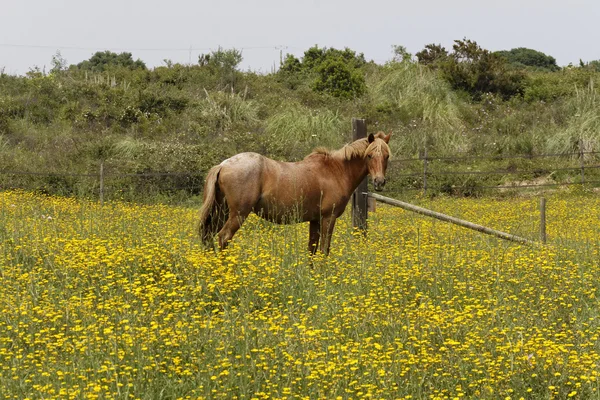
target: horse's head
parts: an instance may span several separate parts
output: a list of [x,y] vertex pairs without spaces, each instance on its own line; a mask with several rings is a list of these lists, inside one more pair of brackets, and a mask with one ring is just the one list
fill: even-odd
[[377,132],[377,135],[369,134],[368,139],[369,144],[365,152],[365,157],[367,160],[367,164],[368,172],[373,181],[375,190],[377,191],[381,191],[386,183],[385,174],[390,154],[390,149],[388,145],[391,135],[391,133],[387,135],[383,132]]

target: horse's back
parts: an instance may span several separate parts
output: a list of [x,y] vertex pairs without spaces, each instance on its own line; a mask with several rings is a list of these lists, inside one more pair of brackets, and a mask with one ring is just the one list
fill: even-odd
[[260,189],[260,177],[264,167],[264,163],[267,158],[257,153],[247,152],[240,153],[225,160],[220,164],[219,184],[226,193],[228,189],[249,192],[253,192]]

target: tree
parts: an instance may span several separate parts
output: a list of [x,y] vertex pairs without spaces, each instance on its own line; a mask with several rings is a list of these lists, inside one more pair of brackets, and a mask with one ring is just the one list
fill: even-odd
[[448,57],[448,53],[446,49],[440,45],[436,44],[427,44],[424,49],[416,54],[419,63],[425,65],[432,65],[436,63],[445,61]]
[[198,61],[199,65],[208,67],[217,70],[222,70],[231,71],[236,69],[243,59],[242,52],[234,48],[225,50],[219,46],[218,50],[213,51],[209,54],[201,54]]
[[304,69],[311,70],[318,68],[321,64],[330,59],[339,59],[353,68],[360,68],[367,64],[363,53],[358,54],[354,51],[346,47],[344,50],[340,50],[333,48],[325,48],[327,47],[320,48],[315,45],[307,50],[304,54],[302,65]]
[[143,70],[147,70],[145,63],[139,59],[134,61],[132,57],[132,53],[127,52],[123,52],[119,54],[107,50],[103,52],[97,52],[89,59],[77,64],[77,68],[84,70],[88,70],[96,72],[104,72],[107,68],[116,66],[119,67],[124,67],[133,70],[139,69]]
[[582,68],[591,70],[596,72],[600,72],[600,60],[595,60],[588,62],[584,63],[581,59],[580,62],[580,67]]
[[412,54],[407,50],[405,46],[399,45],[392,45],[392,51],[393,55],[392,62],[407,62],[411,61],[412,57]]
[[350,67],[339,58],[330,58],[318,66],[317,71],[317,78],[313,84],[313,89],[320,92],[325,92],[335,97],[344,97],[349,98],[361,96],[365,91],[365,80],[362,74],[356,69]]
[[57,52],[52,57],[51,63],[52,67],[50,71],[51,74],[56,74],[66,70],[68,65],[67,60],[63,58],[61,53],[58,49]]
[[498,94],[506,99],[523,92],[524,80],[524,74],[520,71],[509,68],[506,59],[481,47],[474,41],[466,39],[460,40],[455,40],[452,53],[448,54],[444,48],[436,44],[427,45],[424,50],[418,53],[419,62],[439,71],[442,77],[450,83],[454,89],[466,91],[476,100],[480,99],[483,94],[488,93]]
[[287,54],[285,59],[280,67],[280,71],[288,73],[296,73],[300,72],[302,68],[302,64],[298,58],[291,54]]
[[234,48],[225,50],[220,47],[216,50],[208,54],[201,54],[198,61],[199,65],[208,69],[212,73],[219,76],[223,84],[235,85],[237,68],[243,59],[241,51]]
[[511,65],[522,68],[532,68],[549,71],[557,71],[561,68],[557,64],[555,58],[538,51],[531,49],[521,47],[517,48],[514,48],[508,51],[499,51],[494,53],[506,59]]
[[[320,48],[315,45],[304,52],[304,56],[301,60],[288,53],[279,71],[281,77],[289,82],[299,75],[302,79],[315,77],[311,85],[314,91],[327,93],[333,96],[350,98],[362,95],[365,91],[365,81],[363,72],[361,68],[367,64],[363,53],[358,53],[348,48],[341,50],[333,48]],[[296,87],[298,83],[294,82],[290,87]]]

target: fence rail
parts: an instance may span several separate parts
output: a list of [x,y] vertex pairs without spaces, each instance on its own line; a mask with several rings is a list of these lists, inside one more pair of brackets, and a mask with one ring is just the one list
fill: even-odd
[[[489,155],[446,157],[429,156],[424,152],[422,157],[391,160],[388,172],[402,168],[399,164],[410,162],[418,162],[423,163],[421,171],[415,172],[389,174],[396,178],[417,178],[412,184],[418,187],[401,185],[397,191],[391,188],[385,192],[396,193],[448,189],[448,183],[444,188],[435,177],[442,179],[452,176],[464,176],[481,177],[475,188],[483,190],[513,190],[581,185],[600,185],[599,174],[591,174],[586,178],[586,171],[600,171],[600,164],[585,165],[585,155],[600,155],[600,151],[582,152],[515,155]],[[1,178],[9,176],[19,177],[28,176],[34,177],[61,178],[79,180],[91,179],[90,183],[101,200],[105,193],[114,193],[126,190],[139,190],[141,195],[145,187],[152,185],[166,191],[180,191],[198,194],[202,188],[203,172],[179,171],[172,172],[152,171],[136,173],[112,172],[104,164],[97,172],[79,173],[60,171],[28,171],[0,170],[0,189],[13,189],[17,188],[35,190],[44,188],[39,181],[28,185],[24,182],[13,181]],[[562,166],[554,168],[544,165],[532,165],[528,168],[508,168],[484,170],[465,170],[464,163],[475,160],[486,160],[498,162],[503,160],[575,157],[579,157],[577,166]],[[483,177],[503,175],[508,176],[553,174],[559,172],[572,172],[581,171],[580,175],[571,174],[576,181],[528,183],[524,182],[490,185],[483,181]],[[129,186],[125,183],[115,184],[111,181],[127,178],[133,179]],[[460,166],[447,165],[436,166],[436,162],[454,162],[461,161]],[[449,170],[449,168],[460,168],[461,165],[463,169]],[[172,181],[162,181],[171,177]],[[36,183],[42,187],[35,187]]]
[[431,161],[451,161],[482,160],[494,160],[496,161],[506,159],[525,159],[561,157],[571,157],[576,156],[578,157],[588,155],[600,155],[600,151],[578,152],[560,153],[534,154],[499,155],[489,155],[467,156],[452,157],[448,156],[430,156],[426,155],[419,157],[395,159],[395,158],[390,161],[393,163],[401,162],[420,161],[426,160]]

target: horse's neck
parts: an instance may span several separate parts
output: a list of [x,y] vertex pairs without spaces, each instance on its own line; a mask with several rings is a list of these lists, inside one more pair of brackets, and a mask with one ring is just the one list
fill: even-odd
[[368,175],[368,171],[367,164],[365,160],[361,158],[354,158],[352,159],[343,161],[345,171],[346,171],[351,188],[351,192],[355,190],[363,179]]

